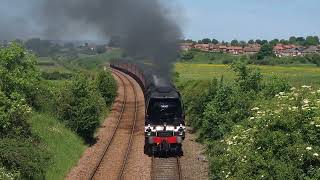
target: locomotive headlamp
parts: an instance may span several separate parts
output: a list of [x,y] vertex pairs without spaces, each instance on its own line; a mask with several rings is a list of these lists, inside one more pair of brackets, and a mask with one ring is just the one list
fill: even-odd
[[184,130],[181,126],[178,130],[179,131],[179,135],[182,136],[184,132]]
[[180,136],[183,136],[184,132],[184,130],[182,126],[182,124],[180,124],[180,126],[178,130]]
[[151,136],[152,134],[151,130],[152,131],[149,123],[147,130],[146,128],[147,136]]

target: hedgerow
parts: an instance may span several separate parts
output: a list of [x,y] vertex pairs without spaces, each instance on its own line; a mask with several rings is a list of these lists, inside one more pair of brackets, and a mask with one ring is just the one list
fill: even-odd
[[36,67],[35,57],[27,53],[21,45],[14,43],[6,48],[0,49],[0,167],[2,167],[5,172],[4,176],[10,175],[9,178],[18,177],[24,179],[33,179],[43,177],[46,168],[49,161],[49,153],[43,144],[31,131],[30,126],[27,121],[30,117],[32,107],[35,103],[36,93],[40,80],[40,74]]
[[103,71],[99,72],[95,81],[97,88],[100,92],[106,103],[106,104],[110,106],[117,94],[117,85],[114,79],[109,71]]
[[[199,93],[195,92],[195,88],[186,88],[181,84],[182,93],[185,97],[185,101],[188,113],[188,124],[194,127],[198,132],[200,140],[205,143],[210,164],[210,179],[320,179],[320,160],[319,156],[320,150],[320,90],[314,89],[308,86],[304,86],[296,89],[291,87],[287,82],[278,77],[273,77],[265,80],[258,69],[249,68],[243,63],[236,63],[232,67],[237,76],[233,83],[225,83],[221,81],[214,80],[210,83]],[[196,86],[198,82],[192,82]]]
[[103,106],[102,104],[106,102],[101,101],[101,97],[100,94],[92,82],[83,74],[78,74],[80,75],[75,76],[69,85],[59,93],[56,105],[58,117],[69,127],[78,134],[86,140],[91,140],[93,137],[95,131],[100,123],[100,119]]

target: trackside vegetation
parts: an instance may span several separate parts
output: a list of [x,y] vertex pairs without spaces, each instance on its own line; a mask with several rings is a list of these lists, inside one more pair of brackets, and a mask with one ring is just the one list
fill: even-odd
[[[216,78],[209,82],[196,80],[190,81],[179,80],[177,84],[183,94],[188,116],[187,121],[197,132],[199,141],[205,144],[210,166],[210,179],[320,179],[320,160],[319,156],[320,150],[320,89],[306,85],[300,86],[294,86],[278,76],[274,75],[266,79],[259,68],[252,66],[248,66],[246,62],[237,61],[230,67],[233,73],[234,80],[225,81],[224,77]],[[197,91],[201,88],[206,91]],[[181,71],[180,76],[184,76]]]
[[[8,47],[0,49],[0,166],[0,179],[63,179],[66,174],[75,164],[86,147],[88,143],[94,141],[94,136],[95,130],[99,127],[101,120],[105,118],[108,108],[116,95],[116,84],[110,72],[103,71],[98,74],[80,69],[52,72],[46,73],[39,70],[36,56],[27,52],[22,45],[15,43],[11,43]],[[52,66],[55,62],[49,62],[45,66]],[[107,88],[102,88],[105,84]]]

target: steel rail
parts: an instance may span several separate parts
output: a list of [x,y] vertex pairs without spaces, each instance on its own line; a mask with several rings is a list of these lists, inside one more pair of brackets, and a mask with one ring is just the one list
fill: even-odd
[[[99,157],[99,161],[90,175],[88,179],[91,180],[93,179],[97,172],[101,164],[102,163],[105,156],[114,139],[115,135],[117,131],[121,120],[125,110],[127,102],[127,92],[125,87],[123,91],[124,93],[124,99],[122,104],[120,113],[117,119],[117,123],[116,126],[113,131],[112,134],[110,141],[108,142],[104,148],[104,150],[100,158]],[[125,85],[123,78],[121,78],[121,76],[114,72],[114,76],[115,74],[120,80],[123,85],[124,87]]]
[[126,166],[129,156],[132,146],[133,139],[134,135],[135,127],[136,129],[137,113],[138,107],[137,94],[136,89],[132,81],[127,77],[126,77],[130,83],[134,91],[135,110],[134,115],[134,119],[133,124],[129,141],[127,150],[125,156],[124,160],[123,161],[121,169],[119,173],[118,179],[120,180],[124,178],[123,177],[125,170]]

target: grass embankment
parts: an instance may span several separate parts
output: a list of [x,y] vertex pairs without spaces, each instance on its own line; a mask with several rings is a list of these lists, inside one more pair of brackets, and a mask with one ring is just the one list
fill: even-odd
[[68,128],[67,128],[54,117],[48,114],[44,113],[34,113],[30,120],[30,124],[34,133],[40,137],[45,143],[53,155],[52,158],[52,162],[48,169],[44,178],[50,180],[63,179],[68,172],[77,162],[83,152],[87,146],[81,138]]
[[[57,108],[52,100],[48,100],[47,102],[43,102],[42,112],[34,112],[29,122],[34,133],[41,138],[41,139],[46,145],[52,155],[49,167],[46,171],[45,175],[45,179],[63,179],[67,174],[71,168],[75,166],[81,155],[88,146],[83,137],[70,127],[66,127],[68,123],[64,120],[58,119],[58,115],[54,109]],[[110,59],[117,56],[121,52],[115,51],[98,55],[79,55],[79,58],[72,61],[66,61],[64,65],[49,57],[37,58],[37,64],[41,71],[47,73],[52,73],[57,72],[61,74],[64,73],[69,73],[73,76],[77,76],[75,69],[83,71],[96,77],[96,70],[97,70]],[[62,90],[72,84],[73,79],[72,77],[65,79],[61,76],[57,76],[56,80],[43,80],[41,84],[51,90],[53,94]],[[101,109],[99,112],[99,120],[101,124],[110,111],[110,105],[105,105],[105,101],[110,104],[113,98],[104,100],[99,95],[101,102]],[[111,92],[110,87],[105,84],[106,91]],[[72,63],[73,68],[68,68],[71,64]],[[104,82],[103,79],[99,81]]]
[[[320,68],[315,67],[311,66],[253,66],[260,69],[263,76],[267,79],[275,75],[284,79],[294,86],[300,86],[305,84],[315,86],[319,86],[320,82]],[[235,76],[229,65],[217,64],[199,64],[181,63],[177,63],[175,68],[177,72],[179,72],[180,76],[179,80],[184,81],[197,80],[208,81],[214,78],[221,78],[223,75],[224,80],[228,82],[229,81],[234,80]]]

